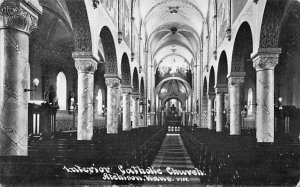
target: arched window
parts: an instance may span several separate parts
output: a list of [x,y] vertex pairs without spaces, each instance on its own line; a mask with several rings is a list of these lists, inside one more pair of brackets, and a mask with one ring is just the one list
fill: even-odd
[[102,104],[103,106],[102,99],[102,93],[101,89],[98,89],[98,93],[96,98],[97,100],[97,104],[98,102],[97,107],[97,112],[98,114],[102,114],[102,106],[103,108]]
[[247,108],[248,106],[247,113],[248,115],[252,115],[253,113],[253,93],[252,88],[250,88],[248,89],[247,104]]
[[67,96],[67,82],[65,74],[63,72],[59,72],[61,73],[58,73],[57,78],[56,89],[57,87],[57,96],[59,108],[61,110],[66,110]]

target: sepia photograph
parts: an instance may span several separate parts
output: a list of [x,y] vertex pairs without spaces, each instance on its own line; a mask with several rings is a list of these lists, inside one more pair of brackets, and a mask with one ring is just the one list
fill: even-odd
[[157,186],[188,187],[237,186],[300,187],[300,0],[0,0],[0,187],[94,187],[137,186],[146,187]]

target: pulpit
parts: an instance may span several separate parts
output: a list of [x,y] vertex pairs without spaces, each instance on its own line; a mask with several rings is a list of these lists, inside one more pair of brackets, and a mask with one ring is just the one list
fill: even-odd
[[48,103],[39,103],[41,104],[33,103],[29,103],[28,106],[28,134],[34,134],[47,133],[51,132],[52,133],[56,131],[55,126],[56,119],[56,115],[58,107],[53,105],[51,105]]

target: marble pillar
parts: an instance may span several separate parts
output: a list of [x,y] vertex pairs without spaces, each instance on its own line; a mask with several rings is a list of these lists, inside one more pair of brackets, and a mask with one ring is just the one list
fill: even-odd
[[230,135],[240,135],[241,133],[241,122],[242,124],[241,117],[241,110],[243,103],[243,95],[242,90],[244,81],[244,75],[246,74],[242,74],[243,76],[230,76],[228,79],[228,91],[229,95],[230,121]]
[[106,77],[106,74],[105,76],[105,82],[107,86],[107,117],[106,115],[107,133],[110,134],[117,134],[118,132],[118,109],[117,111],[118,102],[117,104],[118,98],[117,100],[118,95],[117,91],[120,85],[120,79],[117,77]]
[[123,101],[123,128],[122,126],[123,131],[126,131],[131,130],[131,124],[130,107],[130,102],[132,90],[132,88],[128,88],[122,87]]
[[259,49],[257,54],[252,55],[253,65],[256,70],[256,76],[257,78],[256,83],[257,87],[256,98],[257,102],[256,117],[256,134],[257,142],[274,142],[274,122],[275,118],[274,113],[274,67],[278,64],[279,56],[281,52],[280,48],[269,48],[265,49]]
[[161,124],[163,127],[164,123],[164,109],[165,108],[161,107]]
[[214,130],[214,111],[213,113],[214,108],[214,104],[215,94],[213,93],[209,93],[208,95],[207,93],[208,103],[208,115],[207,113],[208,117],[207,115],[208,121],[208,129],[210,130]]
[[75,61],[75,66],[78,72],[78,121],[77,140],[91,140],[93,135],[94,112],[93,101],[94,103],[94,73],[97,68],[97,61],[93,57],[92,53],[84,52],[74,52],[72,55]]
[[208,108],[208,100],[206,95],[202,97],[202,128],[207,128],[208,126],[208,110],[207,112]]
[[182,109],[182,125],[185,126],[186,126],[186,109],[184,106]]
[[30,95],[30,92],[25,92],[24,89],[30,89],[30,75],[29,52],[29,34],[37,27],[38,17],[42,12],[42,8],[37,0],[28,1],[12,0],[2,0],[0,3],[0,112],[0,156],[28,156],[28,103]]
[[223,132],[225,123],[223,115],[224,107],[224,95],[227,91],[227,85],[217,85],[215,89],[216,91],[216,124],[216,132]]
[[138,93],[134,93],[132,94],[133,104],[133,123],[132,128],[135,129],[135,128],[139,128],[139,97],[140,97]]
[[139,127],[146,127],[146,117],[145,119],[146,113],[146,106],[145,99],[146,98],[142,97],[141,96],[140,101],[142,105],[143,106],[140,106],[142,110],[140,113],[139,118]]

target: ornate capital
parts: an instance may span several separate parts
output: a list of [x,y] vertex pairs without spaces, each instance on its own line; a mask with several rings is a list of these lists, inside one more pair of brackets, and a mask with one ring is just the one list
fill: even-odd
[[24,1],[10,0],[4,0],[4,1],[0,6],[0,28],[11,28],[25,32],[29,34],[35,29],[37,28],[38,19],[38,15],[42,13],[42,8],[39,4],[37,0],[28,0]]
[[132,92],[132,88],[130,87],[121,87],[123,95],[124,94],[131,94]]
[[224,84],[219,84],[215,86],[215,90],[216,94],[226,93],[228,90],[227,86],[228,88],[228,85]]
[[112,88],[116,88],[119,87],[120,83],[120,79],[118,78],[105,78],[105,83],[108,87]]
[[229,77],[228,82],[229,86],[241,86],[244,82],[244,77]]
[[207,93],[207,98],[210,99],[214,99],[215,98],[215,94],[216,93],[211,92]]
[[85,73],[94,73],[97,69],[97,62],[93,56],[92,53],[86,52],[81,53],[79,52],[74,52],[72,55],[75,61],[75,66],[78,72]]
[[136,92],[133,92],[132,94],[132,98],[136,100],[140,98],[140,94]]
[[256,54],[252,55],[253,65],[253,67],[257,70],[255,71],[270,70],[274,70],[275,66],[277,65],[279,60],[279,56],[281,52],[281,49],[279,48],[260,48]]

